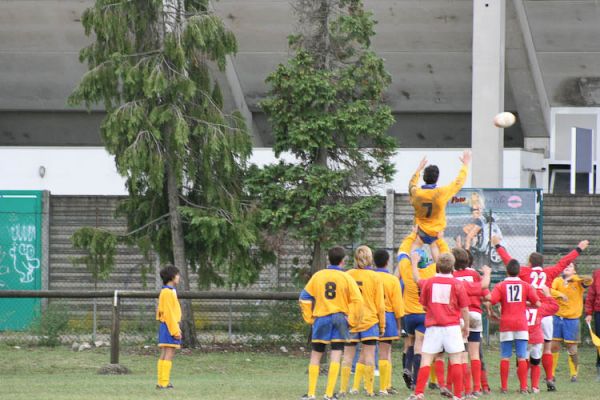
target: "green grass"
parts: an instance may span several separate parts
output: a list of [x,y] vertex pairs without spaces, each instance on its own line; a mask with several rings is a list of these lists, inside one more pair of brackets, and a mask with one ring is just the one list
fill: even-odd
[[[51,399],[56,400],[76,399],[81,400],[136,399],[297,399],[306,392],[306,373],[307,357],[296,350],[293,355],[283,354],[278,350],[259,352],[215,352],[205,353],[198,351],[188,354],[178,354],[175,358],[171,380],[177,389],[167,391],[154,390],[155,381],[156,351],[123,350],[120,362],[132,370],[132,374],[124,376],[102,376],[95,372],[109,360],[108,348],[84,352],[73,352],[63,347],[53,349],[36,347],[18,349],[0,345],[0,399],[21,400]],[[572,384],[568,382],[568,369],[566,355],[562,354],[557,375],[558,393],[543,392],[535,397],[539,399],[600,399],[600,383],[595,381],[595,348],[583,347],[580,352],[581,363],[578,383]],[[491,387],[496,393],[499,386],[497,350],[487,351],[487,360]],[[394,386],[401,388],[401,395],[393,397],[403,399],[409,395],[402,383],[400,375],[400,351],[396,350],[395,355]],[[511,365],[510,385],[511,395],[505,396],[494,394],[484,399],[507,399],[516,397],[517,379],[515,375],[515,368]],[[326,377],[322,376],[319,381],[318,398],[323,394]],[[439,394],[429,392],[428,398],[440,399]]]

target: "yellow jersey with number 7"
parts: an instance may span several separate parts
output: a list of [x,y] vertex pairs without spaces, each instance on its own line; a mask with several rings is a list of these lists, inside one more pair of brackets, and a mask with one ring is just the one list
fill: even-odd
[[438,187],[434,184],[418,187],[420,172],[414,174],[409,184],[410,201],[415,211],[415,224],[429,236],[435,237],[446,228],[446,206],[448,202],[455,194],[459,192],[465,183],[468,171],[468,165],[463,165],[458,175],[453,182],[448,185],[442,187]]

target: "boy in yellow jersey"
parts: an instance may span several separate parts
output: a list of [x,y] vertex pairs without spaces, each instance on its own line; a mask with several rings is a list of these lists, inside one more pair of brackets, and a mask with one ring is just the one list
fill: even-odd
[[363,301],[360,291],[355,281],[342,270],[345,258],[345,250],[340,246],[329,249],[328,256],[330,265],[326,268],[315,273],[311,278],[300,295],[299,300],[303,318],[308,324],[312,325],[312,349],[309,367],[308,393],[301,398],[305,400],[314,400],[319,373],[321,359],[327,344],[331,344],[330,364],[325,399],[334,399],[334,390],[340,370],[340,362],[345,343],[349,338],[349,329],[358,326],[361,320]]
[[[463,165],[458,175],[454,181],[448,185],[437,188],[437,183],[439,175],[439,170],[437,166],[433,165],[426,166],[428,161],[424,157],[410,181],[409,186],[410,201],[415,211],[415,223],[418,228],[418,238],[413,245],[411,252],[425,244],[429,244],[432,253],[433,259],[436,260],[441,251],[436,243],[438,236],[446,227],[446,206],[448,202],[454,195],[460,191],[466,180],[469,164],[471,160],[471,151],[465,150],[460,158]],[[418,186],[421,170],[424,170],[423,177],[425,184],[420,187]]]
[[345,344],[342,366],[342,371],[340,395],[345,395],[348,390],[352,362],[356,352],[356,346],[360,341],[361,349],[358,361],[356,365],[354,380],[350,394],[358,394],[361,381],[364,375],[365,388],[367,396],[374,396],[374,383],[375,349],[378,339],[385,331],[386,324],[383,282],[379,274],[372,269],[373,259],[371,249],[366,246],[359,246],[355,252],[355,269],[347,271],[348,275],[355,280],[362,294],[364,302],[363,309],[363,317],[360,324],[352,328],[349,342]]
[[579,320],[583,312],[583,297],[585,288],[591,285],[593,282],[592,278],[588,276],[577,276],[575,265],[573,261],[568,267],[564,269],[562,277],[555,278],[551,288],[566,295],[569,300],[558,299],[559,306],[559,310],[553,318],[553,339],[552,343],[553,365],[553,375],[554,377],[562,341],[566,344],[567,348],[569,366],[572,383],[577,381],[578,364],[577,345],[580,341],[580,331]]
[[[420,303],[419,296],[419,289],[416,282],[414,281],[410,254],[413,244],[417,238],[417,227],[414,227],[412,233],[407,236],[402,243],[398,253],[399,273],[404,285],[403,297],[405,309],[404,326],[404,330],[410,335],[407,339],[411,341],[412,345],[408,347],[406,359],[406,366],[403,372],[403,377],[409,390],[415,384],[418,377],[418,372],[420,368],[421,351],[425,330],[425,311]],[[424,249],[418,249],[412,252],[419,256],[418,264],[418,268],[420,279],[427,279],[436,275],[436,264],[431,262]],[[449,248],[441,234],[437,241],[439,250],[443,253],[449,252]]]
[[399,279],[390,273],[387,268],[390,256],[387,250],[381,249],[377,249],[373,255],[376,272],[381,273],[381,278],[383,282],[386,317],[385,331],[380,338],[379,345],[380,395],[396,394],[399,392],[392,385],[392,342],[399,339],[399,331],[401,328],[401,318],[405,315],[404,305]]
[[157,366],[158,378],[156,389],[169,389],[174,387],[170,382],[170,373],[176,349],[180,348],[181,342],[181,332],[179,324],[181,320],[181,309],[177,298],[176,287],[180,280],[179,269],[173,266],[167,266],[160,271],[160,276],[163,283],[163,286],[159,296],[156,318],[160,322],[158,340],[161,351],[160,357]]

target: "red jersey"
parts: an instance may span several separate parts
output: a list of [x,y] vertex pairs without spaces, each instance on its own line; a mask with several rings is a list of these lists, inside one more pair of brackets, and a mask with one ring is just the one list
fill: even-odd
[[538,302],[539,298],[534,288],[529,284],[516,277],[507,277],[503,282],[496,284],[491,294],[491,304],[501,303],[500,332],[507,332],[528,331],[528,323],[526,313],[528,300],[532,305]]
[[477,312],[481,314],[482,313],[481,306],[481,298],[489,294],[489,289],[481,289],[481,277],[478,272],[473,269],[469,268],[464,270],[457,270],[453,272],[453,276],[457,279],[464,282],[466,285],[467,292],[469,297],[469,311]]
[[420,302],[426,310],[425,326],[447,326],[460,325],[461,313],[462,308],[468,307],[469,303],[468,295],[463,283],[453,278],[452,274],[437,274],[433,278],[419,281],[419,285],[421,289]]
[[[560,259],[556,265],[544,267],[538,266],[534,267],[530,266],[521,266],[519,277],[522,280],[532,285],[536,289],[537,289],[544,285],[550,287],[555,278],[559,276],[565,268],[579,256],[581,252],[581,249],[577,248]],[[502,259],[503,262],[506,266],[512,258],[505,248],[501,245],[497,245],[496,248],[498,254]]]
[[554,315],[558,312],[559,306],[557,302],[551,297],[546,297],[541,291],[537,291],[542,305],[538,308],[527,308],[527,315],[529,330],[529,344],[537,344],[544,343],[544,338],[543,331],[541,326],[542,320],[545,317]]

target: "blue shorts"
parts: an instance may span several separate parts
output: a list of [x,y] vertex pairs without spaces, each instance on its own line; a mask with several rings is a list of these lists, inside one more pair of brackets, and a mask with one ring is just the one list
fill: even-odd
[[380,340],[394,340],[399,339],[399,335],[397,321],[396,317],[394,312],[386,312],[386,324],[384,333]]
[[349,342],[354,343],[362,342],[372,340],[379,340],[380,334],[379,328],[379,324],[377,323],[370,327],[366,330],[359,332],[350,333],[350,338]]
[[560,316],[553,316],[553,340],[562,341],[566,343],[580,343],[580,322],[578,318],[573,319],[558,317]]
[[415,335],[415,331],[418,331],[424,334],[426,329],[425,326],[425,314],[406,314],[404,322],[404,328],[406,332],[410,335]]
[[424,244],[430,245],[435,242],[438,238],[437,236],[431,236],[426,233],[419,227],[417,233],[419,237]]
[[528,353],[527,348],[528,344],[528,340],[520,339],[515,339],[517,340],[505,341],[501,342],[500,345],[501,354],[501,358],[511,358],[513,353],[513,342],[516,352],[517,358],[524,359],[528,358]]
[[176,339],[170,334],[166,323],[161,322],[159,328],[158,339],[158,343],[159,347],[166,347],[181,348],[181,340]]
[[337,313],[315,318],[312,328],[312,343],[318,343],[329,344],[333,342],[346,342],[349,338],[349,326],[345,314],[341,313]]

